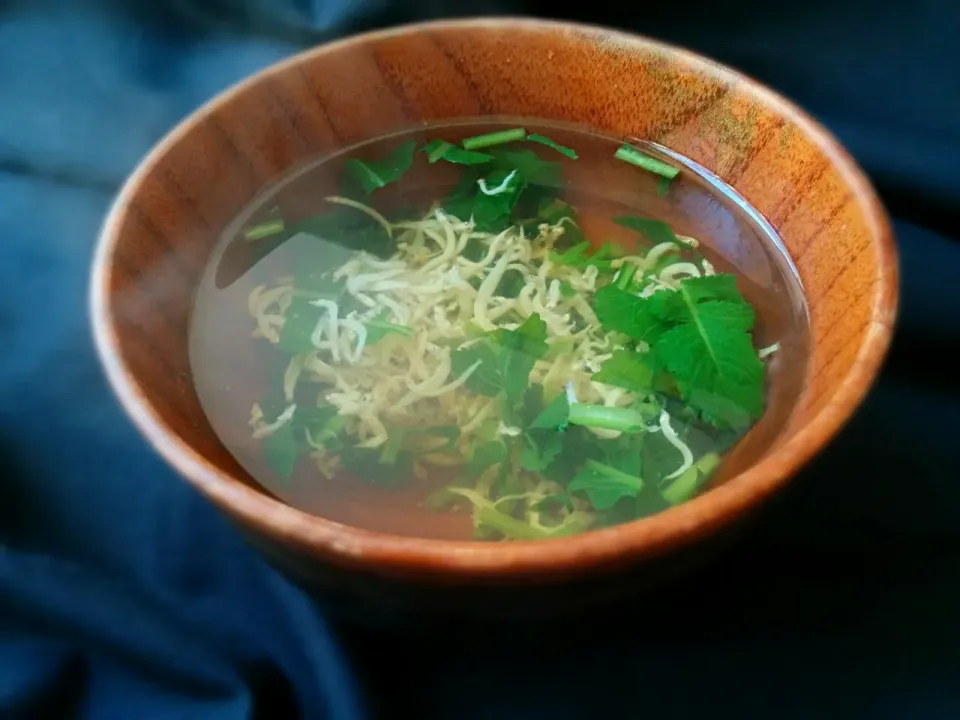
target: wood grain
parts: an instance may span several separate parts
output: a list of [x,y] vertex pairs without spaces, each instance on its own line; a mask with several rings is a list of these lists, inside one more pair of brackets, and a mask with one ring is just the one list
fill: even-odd
[[[835,434],[855,410],[874,379],[889,344],[897,303],[897,259],[888,221],[870,185],[845,151],[819,126],[789,102],[731,70],[680,49],[604,29],[511,18],[436,23],[392,29],[323,46],[268,69],[218,97],[182,123],[146,158],[121,191],[101,233],[93,274],[92,311],[96,340],[107,374],[124,407],[151,443],[180,473],[301,575],[358,579],[351,573],[428,587],[431,583],[544,582],[652,559],[704,539],[748,513],[782,485]],[[298,512],[256,489],[211,431],[191,386],[186,343],[192,292],[220,230],[255,194],[301,159],[422,122],[480,115],[506,115],[576,123],[612,136],[645,138],[661,143],[709,168],[736,188],[777,227],[799,270],[811,311],[812,350],[805,393],[786,430],[760,461],[722,486],[682,506],[638,522],[562,540],[501,545],[406,538],[364,531]]]

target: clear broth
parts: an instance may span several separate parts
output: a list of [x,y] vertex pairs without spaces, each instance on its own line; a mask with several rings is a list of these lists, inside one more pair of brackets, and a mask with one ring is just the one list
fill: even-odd
[[[279,209],[288,223],[326,210],[322,197],[339,192],[345,158],[377,159],[412,137],[420,146],[437,137],[452,141],[519,125],[578,151],[577,162],[550,156],[550,148],[533,147],[541,157],[563,161],[564,186],[560,195],[577,209],[585,236],[597,245],[610,240],[628,249],[636,245],[637,235],[610,220],[618,215],[639,215],[667,222],[676,233],[698,238],[704,256],[721,272],[735,273],[741,293],[758,311],[754,337],[757,348],[779,342],[781,349],[767,361],[767,403],[764,415],[723,459],[706,486],[713,487],[754,462],[776,438],[790,416],[802,388],[808,355],[808,315],[798,275],[773,228],[727,185],[691,161],[652,144],[640,144],[644,151],[682,168],[665,195],[658,194],[659,178],[613,158],[621,141],[568,127],[531,122],[487,120],[430,126],[378,139],[305,163],[262,192],[225,230],[198,287],[190,333],[190,360],[196,392],[214,432],[256,482],[278,498],[302,510],[343,523],[385,533],[428,538],[470,540],[473,524],[467,506],[441,512],[426,506],[425,497],[451,481],[450,473],[440,472],[396,486],[379,485],[342,473],[330,480],[320,474],[310,458],[302,457],[290,479],[281,481],[265,464],[259,442],[251,438],[250,408],[265,392],[267,368],[276,363],[278,351],[265,340],[250,338],[255,325],[247,309],[247,297],[255,287],[291,273],[293,259],[286,246],[267,239],[251,243],[243,237],[243,229],[271,217]],[[379,190],[370,203],[378,209],[415,205],[424,209],[455,186],[461,167],[441,162],[428,166],[421,158],[400,182]]]

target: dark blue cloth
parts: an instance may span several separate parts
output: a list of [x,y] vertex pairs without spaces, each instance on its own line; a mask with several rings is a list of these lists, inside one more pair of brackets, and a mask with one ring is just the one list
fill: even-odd
[[903,276],[902,318],[894,350],[880,383],[842,437],[799,478],[730,555],[690,586],[688,597],[652,610],[627,607],[530,631],[405,634],[336,625],[261,561],[214,510],[152,455],[115,406],[93,356],[85,310],[86,277],[98,224],[116,187],[154,141],[193,108],[230,83],[303,47],[362,28],[428,16],[512,11],[554,15],[560,11],[540,1],[394,4],[381,0],[166,0],[140,5],[119,0],[0,3],[0,338],[0,455],[0,718],[352,718],[413,712],[421,718],[699,717],[718,710],[733,717],[955,718],[960,716],[960,524],[960,403],[953,347],[960,334],[960,246],[960,89],[959,12],[950,0],[914,0],[910,3],[810,0],[778,8],[756,0],[647,4],[631,9],[597,0],[577,18],[626,27],[691,46],[746,70],[792,96],[833,128],[877,182],[897,219]]

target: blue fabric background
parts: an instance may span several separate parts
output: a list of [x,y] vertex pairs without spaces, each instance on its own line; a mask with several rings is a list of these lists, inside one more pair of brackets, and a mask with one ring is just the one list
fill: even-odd
[[626,27],[682,43],[744,69],[796,99],[831,127],[876,180],[896,218],[903,274],[902,316],[896,344],[882,380],[848,430],[791,488],[733,553],[691,587],[688,597],[653,611],[626,607],[591,618],[501,636],[468,628],[438,636],[373,631],[333,624],[256,556],[210,506],[155,458],[121,415],[95,363],[85,314],[86,277],[99,221],[120,182],[151,145],[183,116],[228,84],[303,47],[359,29],[425,17],[486,12],[558,13],[541,0],[391,3],[386,0],[167,0],[141,5],[119,0],[57,2],[0,3],[0,355],[0,718],[359,718],[413,712],[420,718],[491,718],[698,717],[719,711],[740,718],[960,718],[960,564],[958,556],[960,402],[952,341],[960,336],[960,247],[960,52],[955,36],[960,14],[952,0],[914,0],[910,3],[810,0],[776,9],[758,0],[692,1],[632,9],[595,0],[577,18]]

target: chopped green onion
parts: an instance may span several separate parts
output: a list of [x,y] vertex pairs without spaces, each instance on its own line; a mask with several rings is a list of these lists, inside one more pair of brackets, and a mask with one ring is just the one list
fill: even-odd
[[522,127],[513,129],[494,132],[464,139],[462,143],[463,148],[467,150],[472,150],[499,145],[522,140],[526,137],[526,131]]
[[661,495],[670,503],[676,505],[688,499],[694,494],[701,484],[717,466],[721,460],[717,453],[708,453],[661,491]]
[[258,240],[283,232],[285,228],[283,218],[276,218],[248,228],[244,232],[244,236],[246,240]]
[[578,403],[570,403],[569,422],[576,425],[627,432],[636,432],[645,429],[645,420],[641,413],[635,409]]
[[626,143],[619,148],[615,154],[615,158],[623,161],[669,179],[676,177],[679,173],[679,169],[658,160],[648,155],[647,155]]
[[672,178],[668,177],[661,177],[658,182],[657,189],[657,193],[658,197],[664,197],[668,194],[670,187]]
[[465,165],[475,165],[484,164],[494,159],[492,155],[459,148],[445,141],[438,139],[432,141],[424,146],[423,152],[427,154],[429,162],[432,164],[441,159],[451,163]]
[[622,290],[629,290],[637,271],[637,266],[625,262],[621,267],[617,276],[614,282],[614,286]]

